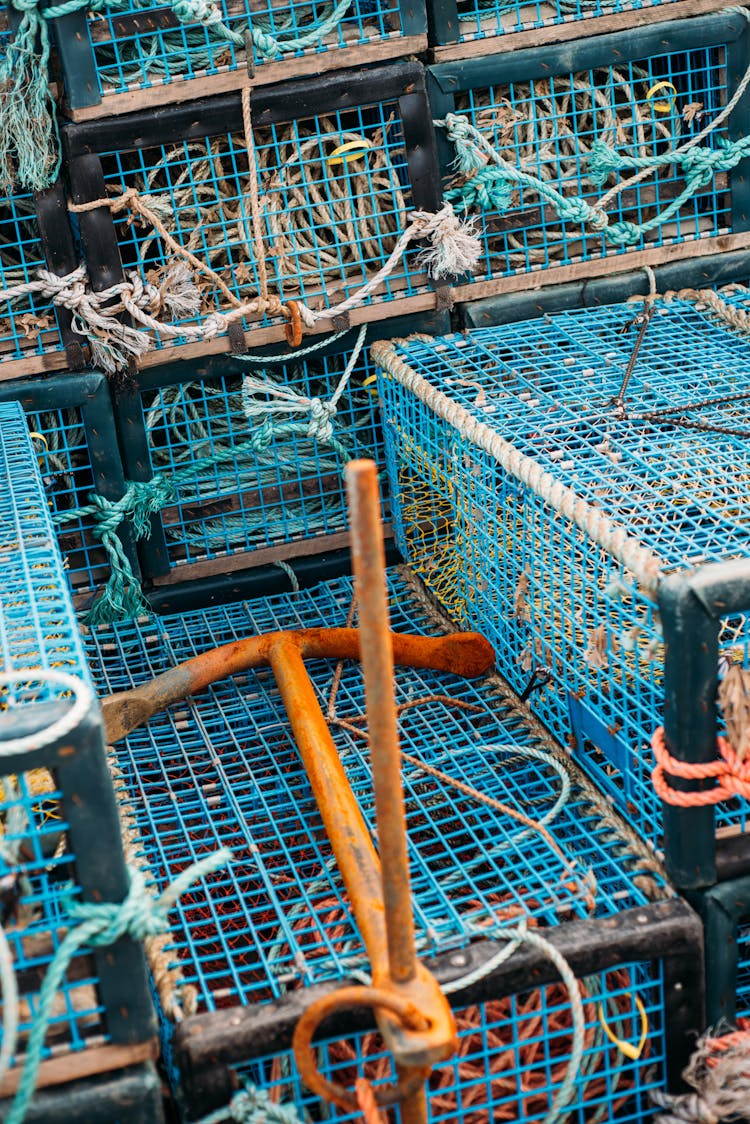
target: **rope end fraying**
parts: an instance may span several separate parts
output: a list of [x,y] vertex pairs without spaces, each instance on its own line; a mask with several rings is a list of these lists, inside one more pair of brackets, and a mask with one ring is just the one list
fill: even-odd
[[437,213],[418,211],[413,214],[414,235],[430,241],[430,248],[420,253],[419,264],[428,271],[433,278],[440,279],[472,272],[476,268],[482,252],[481,243],[475,231],[474,220],[462,220],[457,216],[451,203],[446,201]]
[[724,1124],[722,1122],[748,1120],[747,1111],[750,1104],[750,1020],[740,1018],[737,1031],[727,1031],[718,1037],[715,1030],[701,1038],[683,1076],[694,1092],[672,1095],[658,1091],[651,1092],[651,1098],[657,1106],[667,1111],[656,1118],[656,1124]]

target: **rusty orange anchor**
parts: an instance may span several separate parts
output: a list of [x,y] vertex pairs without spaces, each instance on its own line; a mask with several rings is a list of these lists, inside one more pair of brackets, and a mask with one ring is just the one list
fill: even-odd
[[[389,628],[385,566],[376,466],[371,461],[354,461],[347,468],[353,564],[359,612],[359,628],[314,629],[277,632],[231,643],[197,656],[140,687],[104,699],[103,708],[108,743],[119,740],[161,710],[227,676],[262,666],[271,666],[371,963],[372,987],[345,987],[311,1005],[301,1017],[294,1036],[294,1054],[302,1079],[312,1091],[350,1111],[358,1109],[355,1093],[325,1078],[318,1069],[311,1042],[320,1023],[337,1009],[363,1006],[374,1009],[377,1023],[397,1066],[397,1083],[374,1090],[379,1105],[400,1103],[403,1124],[422,1124],[426,1119],[424,1084],[432,1065],[451,1056],[457,1046],[452,1012],[436,981],[416,957],[393,671],[394,664],[452,672],[463,677],[478,677],[494,665],[494,653],[488,641],[478,634],[464,633],[434,638],[394,633]],[[379,846],[378,854],[344,770],[304,664],[305,658],[360,659],[363,666]]]

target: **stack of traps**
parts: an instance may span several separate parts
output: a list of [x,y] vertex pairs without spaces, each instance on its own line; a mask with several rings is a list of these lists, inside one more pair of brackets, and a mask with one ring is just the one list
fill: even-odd
[[[428,88],[436,129],[445,197],[475,220],[484,249],[478,267],[470,277],[458,279],[455,291],[460,300],[472,301],[490,295],[591,278],[610,268],[620,270],[747,246],[746,161],[700,185],[671,218],[655,221],[687,186],[690,166],[663,159],[696,141],[734,97],[747,67],[748,23],[743,15],[729,11],[640,29],[637,35],[602,35],[578,41],[557,51],[537,46],[428,67]],[[498,166],[482,147],[478,173],[472,162],[466,171],[466,154],[450,140],[444,122],[449,114],[460,114],[503,163],[541,183],[547,195],[525,182],[492,180]],[[579,199],[592,206],[615,190],[605,208],[610,224],[634,224],[643,230],[621,243],[573,217],[559,217],[550,197],[556,194],[568,201]],[[713,151],[748,132],[748,96],[745,92],[699,146]],[[612,152],[615,168],[599,176],[596,161],[602,145]],[[633,170],[654,161],[654,174],[632,183]]]
[[[43,979],[67,930],[72,926],[71,903],[121,899],[127,888],[118,820],[105,758],[101,724],[45,494],[23,412],[18,404],[0,404],[0,658],[0,746],[4,754],[0,787],[0,855],[2,928],[11,954],[19,992],[18,1036],[9,1071],[3,1077],[0,1096],[6,1098],[16,1092],[32,1028],[39,1017]],[[135,1064],[153,1056],[154,1024],[142,951],[126,939],[106,954],[83,949],[73,958],[53,1002],[37,1083],[43,1089],[28,1119],[52,1118],[75,1099],[84,1119],[95,1121],[124,1102],[123,1121],[160,1120],[159,1087],[152,1065]],[[76,724],[65,727],[71,705],[71,682],[54,678],[61,673],[79,684],[73,697],[82,705]],[[8,1028],[10,995],[4,993],[3,1032]]]
[[[430,1083],[430,1120],[545,1119],[567,1070],[573,1047],[569,1000],[544,956],[528,950],[502,965],[503,930],[522,922],[560,945],[582,982],[586,1023],[583,1061],[566,1114],[571,1121],[642,1120],[649,1111],[649,1091],[676,1073],[691,1045],[683,1032],[700,1024],[701,988],[687,989],[689,973],[702,973],[696,918],[665,892],[659,868],[499,679],[469,682],[449,674],[402,668],[396,670],[413,895],[418,949],[448,986],[462,1032],[461,1059],[440,1068]],[[260,670],[227,680],[163,713],[115,747],[118,791],[133,845],[161,887],[191,860],[224,844],[233,851],[233,862],[183,898],[173,914],[169,953],[184,987],[194,988],[195,1012],[176,1026],[161,1012],[162,1041],[171,1079],[189,1119],[227,1102],[236,1088],[263,1086],[279,1102],[317,1119],[321,1110],[301,1085],[288,1049],[303,987],[330,988],[369,966],[305,772],[290,734],[284,706],[270,671]],[[345,625],[352,607],[352,580],[344,577],[294,594],[93,629],[87,640],[87,655],[100,693],[125,690],[215,645],[280,629]],[[366,822],[375,831],[368,745],[359,733],[365,698],[360,665],[347,663],[336,691],[332,733]],[[363,1024],[344,1022],[331,1028],[337,1040],[320,1050],[320,1066],[349,1084],[358,1069],[383,1082],[391,1066],[374,1034],[351,1033]],[[449,627],[419,583],[404,569],[388,573],[393,629],[433,635]],[[307,664],[324,713],[329,712],[336,667],[330,660]],[[550,834],[518,822],[494,800],[526,813]],[[356,1119],[331,1107],[320,1119]]]
[[[442,339],[375,346],[383,374],[384,419],[396,538],[407,559],[456,619],[482,630],[493,642],[501,671],[517,690],[529,689],[529,704],[560,740],[570,742],[577,757],[647,839],[659,844],[662,810],[651,785],[650,737],[664,718],[663,641],[658,599],[665,578],[707,563],[747,557],[747,342],[706,308],[676,298],[656,304],[638,353],[620,412],[614,403],[634,351],[642,302],[576,311]],[[722,620],[719,645],[727,662],[748,665],[747,618],[737,615]],[[716,809],[721,833],[745,830],[745,804],[735,799]],[[740,312],[746,307],[746,291],[733,299]]]

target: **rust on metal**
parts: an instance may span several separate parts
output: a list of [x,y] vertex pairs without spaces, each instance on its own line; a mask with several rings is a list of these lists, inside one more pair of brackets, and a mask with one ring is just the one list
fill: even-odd
[[[110,745],[126,736],[163,709],[205,689],[213,683],[234,674],[269,665],[272,650],[279,643],[294,643],[303,659],[329,658],[337,660],[360,658],[360,639],[358,629],[337,628],[280,631],[233,642],[200,654],[137,688],[109,696],[102,703],[107,741]],[[394,661],[397,665],[451,672],[466,678],[474,678],[487,672],[494,664],[494,652],[488,641],[478,633],[460,633],[434,638],[393,633],[392,640]]]
[[[263,666],[271,666],[371,964],[373,987],[346,988],[313,1004],[300,1019],[294,1039],[295,1057],[306,1085],[323,1097],[351,1110],[357,1108],[355,1094],[321,1077],[310,1044],[317,1027],[332,1012],[346,1006],[372,1007],[385,1042],[396,1060],[397,1084],[377,1090],[378,1104],[401,1103],[404,1124],[422,1124],[426,1119],[425,1078],[434,1064],[451,1056],[457,1045],[451,1009],[432,974],[417,959],[414,935],[393,669],[397,665],[446,671],[469,678],[486,673],[494,664],[494,653],[486,638],[471,632],[435,638],[400,634],[390,631],[376,468],[372,462],[353,462],[346,471],[351,516],[353,561],[359,608],[359,628],[315,629],[276,632],[231,643],[199,655],[133,690],[111,696],[102,702],[108,743],[117,741],[164,709],[228,676]],[[360,659],[363,666],[380,855],[377,851],[348,779],[303,661],[317,658]]]

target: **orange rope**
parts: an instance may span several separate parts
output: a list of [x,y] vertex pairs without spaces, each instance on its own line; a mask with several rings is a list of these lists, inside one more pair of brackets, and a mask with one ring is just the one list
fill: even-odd
[[[719,1037],[706,1039],[706,1046],[713,1054],[720,1054],[730,1049],[743,1048],[747,1050],[750,1060],[750,1018],[738,1018],[735,1030]],[[709,1058],[707,1063],[711,1066],[716,1066],[716,1058]]]
[[383,1118],[378,1107],[372,1087],[369,1081],[363,1077],[358,1077],[355,1083],[355,1093],[359,1109],[366,1124],[383,1124]]
[[[695,807],[712,805],[737,796],[750,799],[750,761],[742,762],[725,738],[719,737],[716,744],[721,757],[709,763],[687,763],[673,757],[667,748],[663,727],[659,727],[652,737],[652,748],[658,765],[652,772],[652,782],[657,794],[663,802],[680,807]],[[717,786],[706,791],[684,792],[678,791],[671,787],[666,774],[683,779],[696,780],[716,779]]]

